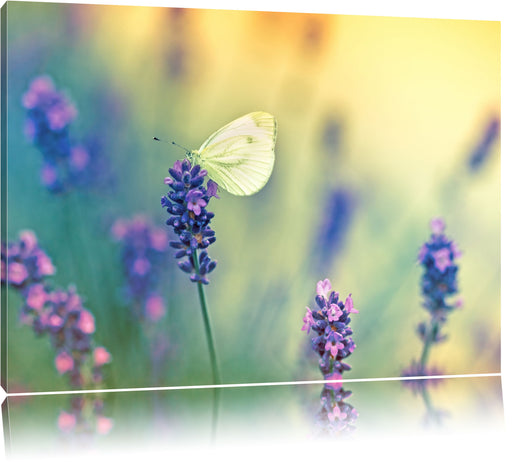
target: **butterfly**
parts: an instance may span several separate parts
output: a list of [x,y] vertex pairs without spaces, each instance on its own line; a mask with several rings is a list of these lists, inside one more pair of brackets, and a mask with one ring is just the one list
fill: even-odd
[[208,176],[222,188],[234,195],[243,196],[251,195],[262,189],[268,181],[273,169],[275,157],[274,151],[277,133],[277,123],[274,116],[265,112],[260,111],[247,114],[234,120],[221,128],[208,137],[198,150],[187,151],[187,157],[193,165],[198,164],[208,172]]

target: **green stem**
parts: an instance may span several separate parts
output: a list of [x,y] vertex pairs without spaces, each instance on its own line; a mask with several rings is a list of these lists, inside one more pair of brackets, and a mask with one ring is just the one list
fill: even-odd
[[420,361],[422,372],[424,372],[431,346],[434,338],[435,333],[438,328],[438,320],[433,319],[431,323],[430,329],[427,334],[426,337]]
[[[209,352],[212,371],[213,383],[216,385],[220,384],[220,377],[213,337],[208,311],[206,296],[204,290],[204,286],[202,282],[197,282],[199,296],[202,314],[205,327],[207,341]],[[218,415],[219,399],[219,389],[215,387],[213,390],[214,394],[212,422],[212,441],[215,439],[216,427]],[[193,260],[196,271],[199,269],[199,263],[196,250],[193,251]]]

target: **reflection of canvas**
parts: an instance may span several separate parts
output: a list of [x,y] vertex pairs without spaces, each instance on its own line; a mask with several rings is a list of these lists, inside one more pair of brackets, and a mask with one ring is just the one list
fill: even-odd
[[[371,452],[377,457],[382,448],[382,440],[390,441],[396,455],[410,455],[411,446],[417,447],[414,438],[434,446],[445,456],[443,449],[449,439],[459,454],[478,455],[499,453],[499,446],[478,445],[474,448],[461,443],[477,430],[481,440],[494,442],[503,431],[503,412],[500,377],[466,377],[446,379],[434,389],[428,408],[421,398],[405,392],[399,381],[350,383],[345,386],[354,394],[338,401],[341,418],[336,418],[336,411],[328,412],[326,406],[338,395],[320,384],[273,386],[239,387],[222,390],[222,409],[216,436],[217,452],[247,446],[263,452],[270,445],[274,452],[313,452],[333,445],[333,451],[341,445],[344,453],[365,454]],[[195,451],[211,451],[211,389],[160,391],[104,394],[105,409],[110,417],[106,417],[97,412],[88,414],[77,411],[94,401],[91,395],[36,396],[23,403],[12,397],[8,398],[11,426],[11,454],[26,460],[57,453],[65,460],[79,446],[85,455],[104,456],[99,460],[105,460],[113,454],[142,455],[153,460],[159,459],[164,451],[166,455]]]
[[[57,4],[15,3],[9,5],[7,108],[7,207],[1,210],[8,223],[2,249],[3,298],[8,303],[6,384],[10,392],[27,391],[306,380],[336,377],[359,378],[423,374],[432,371],[448,374],[499,372],[500,368],[500,27],[498,22]],[[196,149],[216,130],[241,115],[264,110],[276,117],[278,128],[274,167],[267,184],[256,194],[238,197],[217,186],[179,147],[153,142],[154,136],[172,140],[189,150]],[[344,299],[315,307],[316,283],[328,279]],[[256,168],[244,173],[236,181],[251,183]],[[428,224],[440,216],[447,230],[436,230]],[[307,305],[306,324],[315,333],[308,336],[300,326]],[[226,147],[230,159],[245,152]],[[351,369],[342,366],[349,355]],[[354,308],[346,309],[348,295]]]

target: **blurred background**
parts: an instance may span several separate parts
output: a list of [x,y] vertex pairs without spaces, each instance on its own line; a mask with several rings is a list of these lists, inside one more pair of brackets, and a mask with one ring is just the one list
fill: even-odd
[[[244,113],[262,109],[276,115],[278,126],[275,169],[266,187],[255,196],[239,198],[222,191],[210,204],[217,240],[208,253],[219,262],[206,289],[223,382],[228,383],[321,379],[318,362],[301,327],[306,306],[313,306],[316,281],[328,277],[343,299],[351,292],[358,314],[351,316],[355,348],[347,378],[398,376],[423,347],[415,332],[416,324],[429,318],[420,298],[418,250],[430,234],[429,219],[441,215],[447,223],[446,232],[461,248],[459,287],[465,305],[446,322],[447,341],[431,349],[431,362],[448,374],[499,372],[500,366],[500,26],[499,22],[392,18],[108,6],[9,3],[8,8],[8,240],[15,240],[22,229],[32,229],[58,271],[51,281],[61,288],[73,283],[96,320],[95,340],[110,352],[113,360],[105,368],[106,387],[127,387],[212,383],[196,286],[177,267],[172,251],[153,269],[159,293],[165,302],[165,314],[149,325],[134,315],[134,297],[127,293],[122,244],[111,231],[117,221],[143,214],[148,222],[172,237],[159,199],[169,188],[162,182],[173,162],[183,157],[182,150],[152,141],[152,136],[171,139],[194,150],[215,130]],[[26,136],[26,111],[21,102],[35,76],[48,75],[78,111],[69,129],[71,137],[88,145],[92,175],[66,194],[53,194],[41,180],[42,156]],[[10,392],[63,389],[70,386],[54,367],[54,352],[48,338],[39,338],[18,320],[19,294],[9,291],[8,383]]]

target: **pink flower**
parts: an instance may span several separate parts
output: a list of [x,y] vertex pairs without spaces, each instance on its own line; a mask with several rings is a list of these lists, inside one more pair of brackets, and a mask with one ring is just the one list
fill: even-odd
[[303,319],[304,325],[303,325],[301,330],[303,331],[307,329],[307,333],[309,334],[311,328],[315,323],[315,321],[312,315],[312,310],[308,307],[306,307],[306,314]]
[[90,156],[87,150],[82,146],[75,146],[71,149],[70,156],[70,164],[72,168],[76,171],[82,171],[86,167],[90,160]]
[[140,275],[144,275],[150,270],[151,266],[150,262],[145,258],[138,258],[134,261],[133,266],[133,270],[136,274]]
[[109,433],[113,426],[113,420],[109,418],[102,416],[98,416],[96,422],[96,432],[101,435],[104,435]]
[[20,263],[16,262],[10,262],[8,265],[8,281],[13,284],[20,285],[26,280],[28,276],[28,272],[24,265]]
[[327,312],[329,322],[338,321],[342,314],[342,310],[340,308],[337,304],[331,304]]
[[111,233],[113,237],[117,240],[121,240],[122,239],[126,236],[128,229],[127,225],[125,221],[126,220],[118,219],[113,225],[111,229]]
[[43,276],[51,275],[55,274],[56,269],[52,263],[51,259],[43,252],[39,252],[37,260],[37,265],[40,275]]
[[347,414],[343,412],[343,414],[337,405],[335,405],[332,413],[328,413],[328,418],[330,422],[332,422],[336,419],[340,420],[344,420],[347,416]]
[[80,312],[80,316],[78,321],[77,326],[82,332],[86,334],[90,334],[94,333],[95,329],[95,320],[93,316],[88,310],[84,309]]
[[454,242],[452,242],[451,245],[451,249],[454,258],[459,258],[462,256],[462,252],[459,249],[456,243]]
[[54,185],[57,180],[57,170],[54,166],[47,163],[46,162],[41,169],[40,174],[41,182],[46,186],[50,186]]
[[423,263],[423,261],[428,252],[428,249],[426,245],[424,244],[423,244],[418,254],[418,261],[421,263]]
[[74,362],[72,357],[67,353],[67,352],[63,351],[56,357],[55,361],[55,365],[57,370],[60,374],[63,374],[72,370],[74,366]]
[[334,390],[338,390],[342,388],[342,374],[338,372],[333,372],[324,376],[325,380],[336,380],[337,382],[330,383],[326,383],[325,386],[326,388]]
[[48,325],[50,325],[52,327],[56,327],[60,328],[62,326],[64,322],[62,318],[56,314],[52,314],[49,318],[48,321]]
[[74,414],[68,413],[64,411],[61,411],[58,418],[58,423],[57,421],[58,426],[61,431],[68,432],[74,428],[76,424],[76,418]]
[[331,288],[331,283],[329,279],[324,279],[326,280],[320,281],[318,282],[316,288],[317,294],[320,296],[324,296],[322,297],[327,298],[328,294],[332,287]]
[[98,347],[96,348],[95,348],[93,353],[94,361],[94,366],[99,367],[111,361],[111,354],[103,347]]
[[442,234],[445,228],[445,223],[443,219],[438,217],[431,220],[430,225],[431,229],[434,234]]
[[[326,342],[325,349],[330,351],[333,358],[337,356],[338,351],[344,347],[343,343],[339,342],[338,341],[333,339]],[[340,334],[336,333],[337,334],[341,337]]]
[[21,242],[24,246],[27,253],[29,253],[33,251],[37,246],[37,239],[33,231],[29,230],[24,230],[20,232],[19,237]]
[[345,304],[345,309],[346,309],[348,313],[359,313],[359,311],[353,308],[353,301],[350,293],[349,295],[346,299]]
[[168,247],[168,241],[166,233],[162,230],[153,230],[150,235],[150,239],[151,245],[155,250],[162,251],[166,250]]
[[163,317],[166,312],[163,299],[158,295],[151,295],[147,300],[145,305],[145,309],[147,317],[152,321],[157,321]]
[[432,253],[432,255],[435,260],[435,265],[439,270],[442,274],[452,263],[450,256],[450,251],[447,247],[439,249],[438,251]]
[[72,121],[77,115],[77,111],[74,105],[66,100],[62,99],[57,102],[47,109],[46,115],[50,129],[57,131],[62,129]]
[[51,78],[47,76],[41,76],[34,79],[31,83],[28,91],[23,95],[22,99],[22,103],[25,108],[30,109],[34,108],[40,103],[41,97],[45,95],[54,91],[55,89],[53,82]]

